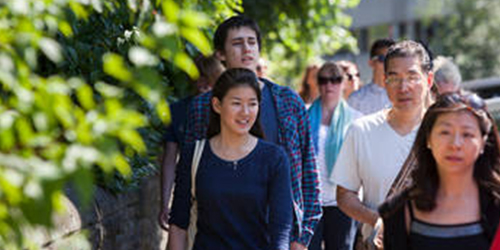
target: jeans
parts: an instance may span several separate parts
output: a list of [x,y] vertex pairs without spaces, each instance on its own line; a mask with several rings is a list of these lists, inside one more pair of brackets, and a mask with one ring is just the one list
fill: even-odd
[[315,230],[314,235],[308,248],[308,250],[322,250],[322,242],[324,242],[324,250],[351,250],[353,244],[354,236],[356,228],[352,219],[346,215],[336,206],[330,206],[326,207],[323,207],[323,215]]

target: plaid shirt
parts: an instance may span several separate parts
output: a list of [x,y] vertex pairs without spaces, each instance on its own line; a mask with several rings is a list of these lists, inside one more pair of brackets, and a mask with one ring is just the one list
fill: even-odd
[[[308,116],[303,103],[299,96],[289,88],[280,86],[265,79],[261,79],[271,90],[273,100],[277,109],[279,128],[278,134],[279,144],[284,147],[289,157],[291,164],[291,172],[294,214],[294,227],[291,238],[291,242],[295,241],[307,246],[312,238],[317,223],[320,219],[322,213],[319,198],[319,180],[318,171],[316,165],[309,121]],[[206,137],[209,120],[211,91],[200,95],[194,98],[191,104],[185,134],[185,142],[192,142]]]

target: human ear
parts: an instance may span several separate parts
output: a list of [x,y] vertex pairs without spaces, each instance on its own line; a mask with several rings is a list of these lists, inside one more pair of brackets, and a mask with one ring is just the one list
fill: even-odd
[[223,51],[217,50],[215,53],[216,58],[220,61],[223,62],[227,61],[226,60],[225,53]]
[[427,82],[429,91],[432,87],[434,83],[434,76],[433,72],[429,72],[427,76]]
[[221,110],[221,102],[217,97],[213,97],[211,100],[212,106],[214,110],[217,114],[220,114]]

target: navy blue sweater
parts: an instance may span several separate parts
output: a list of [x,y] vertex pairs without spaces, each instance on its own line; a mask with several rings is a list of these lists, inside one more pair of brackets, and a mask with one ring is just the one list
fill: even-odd
[[[280,147],[260,139],[253,151],[243,158],[237,161],[227,161],[220,158],[213,153],[207,141],[198,169],[196,180],[196,195],[198,206],[197,236],[195,236],[194,249],[267,249],[271,250],[282,249],[289,249],[290,232],[292,227],[292,199],[289,163],[286,154]],[[181,153],[181,158],[177,167],[176,184],[170,222],[183,229],[187,229],[189,223],[191,200],[191,167],[194,144],[186,144]]]

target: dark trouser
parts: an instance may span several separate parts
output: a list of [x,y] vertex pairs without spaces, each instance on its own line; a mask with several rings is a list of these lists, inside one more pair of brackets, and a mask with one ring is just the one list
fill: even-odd
[[342,212],[337,206],[330,206],[328,207],[323,207],[323,215],[315,230],[314,235],[308,248],[310,250],[321,250],[322,243],[324,240],[324,250],[351,250],[354,238],[355,228],[353,220]]

